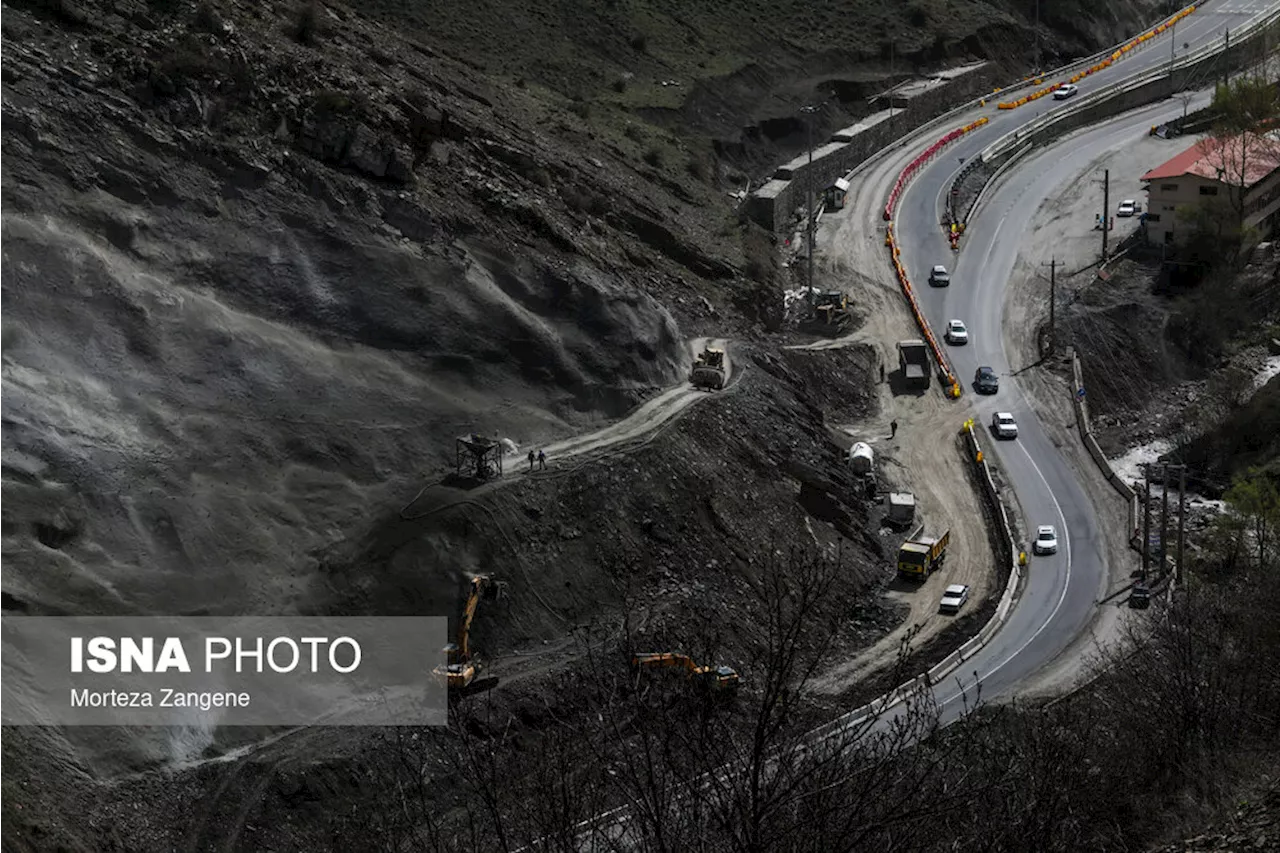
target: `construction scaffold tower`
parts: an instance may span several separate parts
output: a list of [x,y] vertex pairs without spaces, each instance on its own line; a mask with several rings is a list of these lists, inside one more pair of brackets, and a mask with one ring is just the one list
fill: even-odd
[[479,480],[486,480],[492,477],[503,475],[503,457],[502,446],[498,438],[491,439],[473,433],[468,436],[459,437],[456,441],[455,450],[457,476],[462,477],[473,477]]

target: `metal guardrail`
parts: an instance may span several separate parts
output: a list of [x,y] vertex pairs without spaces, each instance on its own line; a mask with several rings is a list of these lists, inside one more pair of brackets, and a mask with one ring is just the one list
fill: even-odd
[[[1157,38],[1169,28],[1172,38],[1172,29],[1178,21],[1192,14],[1200,7],[1195,3],[1182,9],[1168,18],[1127,41],[1083,70],[1073,74],[1067,81],[1073,84],[1087,76],[1110,67],[1116,62],[1122,61],[1131,50],[1140,49],[1147,42]],[[1056,89],[1058,84],[1053,84],[1014,101],[1000,102],[997,107],[1002,110],[1016,109],[1051,93]]]
[[[879,162],[884,156],[909,144],[919,137],[927,134],[952,121],[965,112],[985,106],[994,94],[1014,92],[1037,84],[1035,80],[1061,76],[1091,65],[1112,54],[1129,40],[1115,44],[1092,55],[1076,60],[1072,63],[1031,76],[983,95],[972,98],[941,115],[932,119],[885,146],[865,159],[845,175],[845,180],[851,180],[859,173]],[[1215,0],[1205,0],[1194,5],[1200,10]],[[1167,18],[1160,23],[1168,22]]]
[[[1115,82],[1090,93],[1066,109],[1052,111],[1008,133],[988,146],[979,156],[985,162],[1004,153],[1028,137],[1053,124],[1060,122],[1118,94],[1169,76],[1171,72],[1188,69],[1223,52],[1224,45],[1215,43],[1205,45],[1167,65]],[[1237,31],[1238,41],[1235,46],[1242,46],[1259,32],[1275,25],[1280,19],[1280,9],[1275,9],[1265,16],[1247,24]]]
[[1016,600],[1022,577],[1021,551],[1014,540],[1010,522],[975,432],[975,422],[969,419],[962,428],[971,457],[982,473],[984,491],[992,505],[1002,538],[1008,542],[1010,558],[1010,574],[994,614],[977,634],[937,664],[873,701],[814,730],[810,735],[819,743],[837,737],[864,724],[868,719],[886,712],[909,698],[918,691],[936,685],[977,653],[1002,626]]
[[1033,143],[1027,142],[1004,161],[988,179],[970,203],[968,208],[960,221],[965,224],[973,218],[983,202],[986,198],[991,187],[995,185],[998,180],[1033,148]]

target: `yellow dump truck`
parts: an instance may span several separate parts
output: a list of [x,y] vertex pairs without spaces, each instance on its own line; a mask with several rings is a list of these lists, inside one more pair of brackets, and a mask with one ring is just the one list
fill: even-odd
[[905,542],[900,548],[897,560],[897,569],[899,576],[912,580],[923,581],[934,571],[938,570],[944,562],[950,534],[949,530],[937,537],[923,537]]

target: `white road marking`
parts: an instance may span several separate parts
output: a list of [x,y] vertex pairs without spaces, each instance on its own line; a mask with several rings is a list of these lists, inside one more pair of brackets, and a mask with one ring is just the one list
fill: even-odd
[[[1066,576],[1059,599],[1050,615],[1035,633],[1015,651],[1000,663],[976,680],[978,685],[995,674],[1025,650],[1053,621],[1065,600],[1070,585],[1071,567],[1070,533],[1060,505],[1041,470],[1024,446],[1019,443],[1019,447],[1023,452],[1042,481],[1054,504],[1062,524],[1062,537],[1066,550]],[[963,688],[940,704],[944,706],[949,705],[967,692],[967,691]]]

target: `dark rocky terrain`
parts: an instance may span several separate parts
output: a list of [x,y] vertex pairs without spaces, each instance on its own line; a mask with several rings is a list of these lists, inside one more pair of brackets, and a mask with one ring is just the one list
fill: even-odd
[[[540,676],[581,659],[567,639],[574,625],[615,622],[624,608],[641,608],[654,638],[707,631],[741,613],[742,583],[769,547],[844,547],[852,581],[831,607],[862,626],[840,633],[852,645],[886,627],[875,591],[883,576],[875,510],[822,479],[837,459],[825,425],[871,414],[874,355],[860,348],[814,356],[779,356],[756,322],[781,296],[772,238],[739,222],[732,192],[799,141],[795,106],[829,87],[845,93],[824,122],[866,113],[865,96],[912,70],[955,59],[1030,53],[1026,4],[925,2],[840,9],[732,4],[684,17],[663,4],[467,4],[274,5],[166,0],[25,0],[6,5],[3,18],[4,612],[12,614],[454,613],[466,570],[499,565],[517,587],[508,608],[477,624],[476,640],[511,676],[495,696],[515,717],[542,701]],[[303,843],[291,827],[293,783],[222,762],[169,777],[171,763],[206,758],[261,733],[9,729],[4,746],[5,849],[74,850],[266,849],[254,832],[268,826],[278,850]],[[627,452],[605,453],[476,498],[474,507],[407,524],[399,508],[451,466],[454,436],[480,429],[533,447],[613,421],[686,375],[689,339],[704,333],[744,340],[741,384]],[[1157,4],[1143,1],[1045,11],[1046,56],[1077,54],[1132,30]],[[322,733],[281,743],[275,752],[304,768],[359,748]],[[306,799],[318,810],[343,788],[319,786]],[[731,659],[742,639],[729,632],[720,641]],[[794,21],[798,35],[778,36],[778,20]]]

